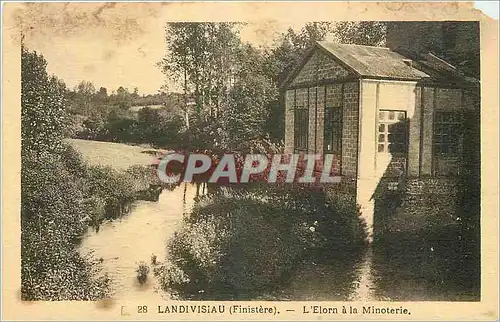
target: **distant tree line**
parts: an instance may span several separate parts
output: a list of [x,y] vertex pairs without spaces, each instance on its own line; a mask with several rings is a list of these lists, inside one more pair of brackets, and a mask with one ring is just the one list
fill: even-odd
[[65,94],[69,109],[70,116],[67,136],[86,139],[116,142],[137,143],[149,143],[159,145],[167,145],[176,140],[176,133],[180,131],[178,124],[183,123],[180,119],[179,104],[181,98],[179,94],[162,92],[152,95],[139,95],[136,87],[132,92],[121,86],[110,94],[105,87],[100,87],[98,91],[91,82],[82,81],[73,89],[66,89]]

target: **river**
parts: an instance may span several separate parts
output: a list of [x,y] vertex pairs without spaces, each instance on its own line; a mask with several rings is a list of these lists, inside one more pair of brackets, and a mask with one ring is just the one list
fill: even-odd
[[114,299],[142,300],[146,303],[169,298],[169,295],[160,291],[151,271],[145,285],[139,285],[136,270],[140,261],[151,266],[151,255],[156,255],[159,262],[165,261],[166,244],[182,221],[184,213],[188,212],[193,205],[196,189],[195,185],[186,184],[169,191],[165,191],[161,193],[157,202],[138,201],[129,214],[119,219],[103,223],[98,232],[89,229],[83,240],[80,249],[83,254],[92,252],[96,259],[102,258],[104,271],[108,274],[112,281],[112,288],[114,292]]
[[[436,242],[414,245],[402,245],[398,247],[375,245],[358,254],[344,254],[327,260],[307,259],[299,263],[286,284],[269,296],[265,295],[261,299],[286,300],[353,301],[391,300],[398,301],[454,300],[471,301],[479,300],[479,266],[471,254],[460,254],[438,240]],[[150,265],[152,254],[156,255],[159,262],[165,261],[167,242],[182,222],[183,214],[188,213],[193,205],[196,192],[196,185],[183,184],[171,191],[162,192],[157,202],[137,202],[129,215],[117,220],[103,223],[98,233],[90,230],[82,241],[81,252],[86,253],[92,252],[96,259],[102,258],[103,269],[110,275],[115,299],[139,300],[145,303],[171,299],[168,293],[159,290],[152,272],[144,285],[138,284],[136,270],[140,261]]]

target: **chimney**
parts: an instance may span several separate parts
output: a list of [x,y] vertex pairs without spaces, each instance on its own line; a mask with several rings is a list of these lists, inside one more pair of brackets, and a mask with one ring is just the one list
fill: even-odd
[[413,67],[413,61],[410,59],[403,59],[403,62],[408,66],[411,68]]

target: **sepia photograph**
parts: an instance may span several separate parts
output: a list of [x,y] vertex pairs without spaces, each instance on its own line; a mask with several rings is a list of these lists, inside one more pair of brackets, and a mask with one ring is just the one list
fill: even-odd
[[304,317],[333,319],[338,314],[404,318],[412,314],[401,302],[480,303],[484,298],[481,267],[486,263],[482,255],[482,187],[487,179],[480,174],[485,150],[482,128],[482,24],[476,20],[303,20],[246,21],[227,16],[224,20],[172,19],[162,3],[24,3],[10,12],[18,30],[13,39],[20,65],[19,151],[20,155],[18,220],[20,224],[19,300],[26,303],[72,301],[94,302],[127,310],[121,303],[135,303],[130,312],[165,317],[169,314],[189,313],[209,317],[213,314],[258,314],[261,319],[280,314],[278,303],[300,301],[304,303],[286,311]]

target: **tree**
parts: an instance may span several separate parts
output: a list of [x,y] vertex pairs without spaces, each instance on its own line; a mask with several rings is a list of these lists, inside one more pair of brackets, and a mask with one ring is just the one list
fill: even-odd
[[80,114],[87,115],[91,115],[95,116],[98,112],[95,108],[94,100],[94,96],[96,92],[94,86],[91,82],[87,81],[81,81],[76,87],[75,93],[76,91],[75,100]]
[[310,22],[305,24],[301,30],[297,32],[290,28],[279,36],[271,48],[266,49],[267,70],[271,78],[275,81],[276,85],[280,84],[298,63],[308,49],[312,47],[316,41],[323,41],[332,31],[333,23],[327,22]]
[[120,108],[125,110],[131,107],[131,100],[132,102],[131,95],[128,89],[123,87],[124,86],[121,86],[117,89],[116,94],[116,103]]
[[234,64],[234,55],[240,43],[238,31],[238,24],[234,23],[169,23],[166,27],[166,41],[168,49],[167,54],[159,64],[165,75],[183,83],[185,98],[184,106],[188,106],[188,94],[192,92],[195,104],[194,114],[198,118],[203,117],[203,113],[206,109],[209,115],[215,116],[226,98],[228,85]]
[[341,43],[372,46],[381,46],[385,45],[386,37],[386,22],[369,21],[353,22],[348,22],[339,22],[334,25],[332,32],[335,38],[335,40]]
[[21,72],[21,140],[22,154],[24,155],[29,151],[46,151],[55,152],[61,149],[61,141],[63,137],[67,120],[67,112],[65,102],[65,94],[66,88],[63,82],[54,77],[49,77],[46,68],[47,63],[43,56],[39,55],[35,52],[31,52],[22,47]]
[[107,100],[108,96],[107,89],[104,87],[100,87],[99,92],[98,90],[97,97],[98,101],[103,102],[105,102]]
[[83,206],[85,199],[80,171],[84,166],[83,161],[62,141],[68,113],[65,100],[65,84],[55,77],[49,77],[46,70],[47,63],[43,57],[35,52],[30,52],[23,45],[21,55],[21,213],[21,292],[23,300],[89,300],[104,297],[107,281],[100,279],[94,279],[93,264],[81,257],[76,249],[75,240],[83,234],[87,227],[85,220],[88,210]]
[[238,65],[234,72],[235,79],[234,83],[229,92],[229,100],[226,108],[221,112],[221,127],[223,135],[222,146],[226,149],[232,151],[249,152],[255,147],[256,143],[266,140],[266,128],[265,126],[270,114],[269,103],[274,101],[277,97],[277,90],[273,83],[271,78],[266,73],[263,53],[249,44],[241,45],[236,57],[238,61]]

